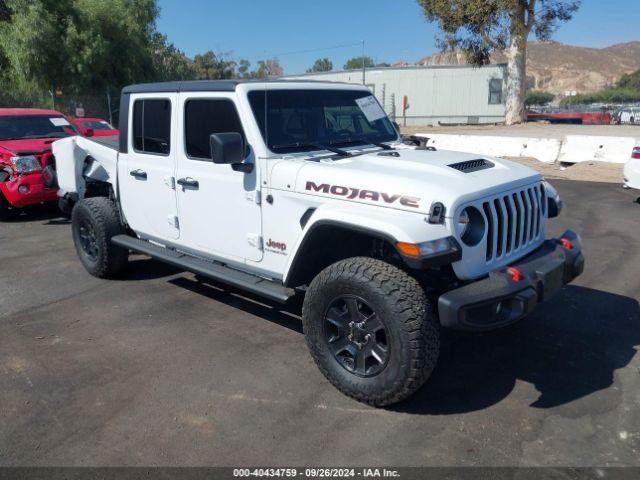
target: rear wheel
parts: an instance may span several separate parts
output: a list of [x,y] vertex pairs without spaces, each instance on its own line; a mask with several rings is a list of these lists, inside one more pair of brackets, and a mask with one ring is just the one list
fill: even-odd
[[303,308],[303,325],[308,346],[317,365],[330,382],[344,393],[360,401],[377,406],[389,405],[407,398],[422,386],[435,366],[439,352],[439,325],[422,288],[417,281],[398,268],[379,260],[363,257],[357,257],[341,261],[326,268],[312,282],[306,293]]
[[113,276],[120,272],[126,265],[128,258],[128,250],[111,244],[111,237],[124,233],[124,228],[120,221],[117,209],[113,201],[104,197],[95,197],[80,201],[75,206],[72,213],[72,231],[74,243],[79,257],[86,270],[92,275],[101,278],[105,278]]

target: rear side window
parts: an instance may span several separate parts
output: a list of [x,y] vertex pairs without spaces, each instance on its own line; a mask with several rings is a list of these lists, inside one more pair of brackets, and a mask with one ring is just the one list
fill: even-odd
[[166,99],[143,99],[145,100],[135,100],[133,110],[133,141],[134,149],[139,152],[161,155],[168,155],[170,151],[171,115],[171,102]]
[[194,99],[186,101],[185,110],[185,148],[188,157],[196,159],[211,159],[210,140],[210,134],[236,132],[244,136],[242,125],[237,111],[233,102],[226,99]]

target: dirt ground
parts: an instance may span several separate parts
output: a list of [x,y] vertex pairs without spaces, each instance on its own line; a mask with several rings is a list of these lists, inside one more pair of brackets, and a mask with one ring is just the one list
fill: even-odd
[[534,158],[522,157],[510,157],[508,159],[528,166],[542,173],[547,179],[561,179],[583,181],[590,181],[612,183],[622,186],[623,180],[623,168],[624,164],[619,164],[593,161],[562,165],[558,163],[549,164],[541,162]]

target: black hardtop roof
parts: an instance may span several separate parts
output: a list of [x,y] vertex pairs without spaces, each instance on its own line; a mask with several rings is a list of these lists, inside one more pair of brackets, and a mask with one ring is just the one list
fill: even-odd
[[310,80],[302,80],[262,79],[253,79],[249,80],[203,80],[181,81],[150,83],[136,84],[123,87],[122,94],[141,93],[172,92],[194,92],[207,91],[230,92],[235,91],[238,84],[255,83],[329,83],[352,85],[342,82],[337,82]]

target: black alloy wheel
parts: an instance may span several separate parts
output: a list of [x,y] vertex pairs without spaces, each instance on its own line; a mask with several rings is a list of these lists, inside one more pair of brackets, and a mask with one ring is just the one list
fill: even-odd
[[324,337],[328,347],[337,362],[349,372],[362,377],[369,377],[377,375],[386,367],[390,354],[390,337],[386,327],[372,307],[363,299],[354,295],[344,295],[332,300],[324,316]]
[[84,219],[80,222],[78,234],[79,243],[82,250],[91,262],[97,262],[99,253],[99,249],[94,227],[88,219]]

